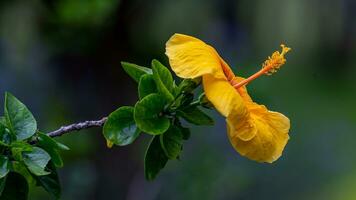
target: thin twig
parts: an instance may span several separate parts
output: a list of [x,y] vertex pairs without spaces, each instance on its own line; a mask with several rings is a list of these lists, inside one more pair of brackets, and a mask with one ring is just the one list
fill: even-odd
[[53,137],[57,137],[62,135],[73,131],[77,131],[94,127],[102,127],[106,121],[107,119],[107,117],[105,117],[99,120],[95,120],[82,122],[65,126],[63,126],[57,130],[47,133],[48,136]]

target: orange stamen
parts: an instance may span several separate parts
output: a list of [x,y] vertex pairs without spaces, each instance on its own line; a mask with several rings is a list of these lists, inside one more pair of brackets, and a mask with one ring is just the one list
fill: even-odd
[[277,51],[272,54],[272,56],[268,57],[268,58],[262,65],[262,69],[260,70],[256,73],[244,80],[235,84],[233,84],[233,87],[237,89],[252,81],[260,76],[265,75],[263,74],[270,75],[274,73],[284,64],[285,64],[286,60],[284,57],[284,56],[287,52],[291,50],[291,49],[282,44],[281,47],[282,47],[282,51],[281,53]]

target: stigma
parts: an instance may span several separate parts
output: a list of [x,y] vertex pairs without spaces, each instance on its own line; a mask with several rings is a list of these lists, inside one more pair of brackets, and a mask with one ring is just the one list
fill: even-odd
[[285,54],[291,50],[291,48],[287,47],[283,44],[281,44],[282,52],[276,51],[270,56],[269,56],[267,60],[263,62],[262,67],[262,69],[257,72],[256,73],[240,82],[233,84],[233,86],[236,90],[237,89],[243,86],[257,78],[263,75],[270,75],[276,72],[280,69],[282,65],[284,65],[286,61],[285,56]]
[[291,48],[287,47],[283,44],[281,44],[282,52],[275,51],[272,55],[273,56],[269,56],[267,60],[262,64],[262,69],[266,71],[265,73],[268,75],[270,75],[278,71],[282,65],[284,65],[286,61],[285,57],[285,54],[291,50]]

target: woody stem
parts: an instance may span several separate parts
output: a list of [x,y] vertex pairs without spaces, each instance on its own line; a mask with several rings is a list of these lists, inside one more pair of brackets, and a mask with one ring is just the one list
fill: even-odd
[[102,127],[106,121],[107,119],[107,117],[105,117],[99,120],[95,120],[82,122],[69,125],[60,127],[60,128],[54,131],[47,133],[48,136],[53,137],[57,137],[62,135],[73,131],[77,131],[94,127]]

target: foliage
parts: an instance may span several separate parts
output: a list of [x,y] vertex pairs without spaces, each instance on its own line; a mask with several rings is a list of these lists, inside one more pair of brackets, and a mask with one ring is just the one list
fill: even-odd
[[54,140],[45,134],[41,133],[37,130],[37,124],[35,119],[26,106],[10,93],[5,93],[4,115],[0,121],[0,149],[1,153],[0,158],[0,199],[27,199],[29,188],[37,185],[42,187],[57,199],[60,199],[60,185],[56,170],[57,167],[61,167],[63,163],[60,155],[57,151],[62,150],[68,150],[68,147]]
[[[182,126],[181,120],[197,125],[213,125],[213,120],[198,107],[210,108],[202,96],[195,100],[193,91],[200,85],[200,79],[185,79],[177,86],[171,73],[166,67],[157,60],[152,60],[152,68],[139,66],[135,64],[125,62],[121,63],[124,69],[138,84],[139,101],[133,106],[122,106],[111,113],[103,127],[103,135],[107,141],[109,148],[113,145],[123,146],[131,144],[143,132],[153,136],[147,148],[144,161],[145,176],[147,180],[153,180],[164,167],[169,160],[174,160],[179,158],[183,148],[183,141],[190,138],[190,129]],[[63,161],[59,152],[63,150],[69,150],[68,147],[58,142],[45,133],[40,132],[37,128],[37,123],[33,115],[26,106],[10,93],[5,94],[4,116],[0,118],[0,199],[27,199],[29,189],[36,186],[42,187],[56,199],[61,197],[61,189],[57,172],[57,168],[63,166]]]
[[123,106],[110,114],[103,130],[104,137],[108,140],[108,144],[115,144],[121,146],[130,144],[136,139],[140,132],[143,132],[153,136],[151,141],[148,146],[145,156],[145,176],[147,180],[153,180],[168,161],[178,159],[183,147],[183,141],[189,139],[190,135],[189,129],[181,125],[181,119],[195,125],[213,125],[213,120],[198,107],[211,108],[203,97],[203,95],[194,101],[194,90],[200,85],[201,79],[185,79],[177,86],[169,69],[157,60],[153,60],[151,68],[145,67],[130,63],[124,62],[121,63],[126,73],[138,83],[138,95],[140,100],[136,103],[134,107]]

